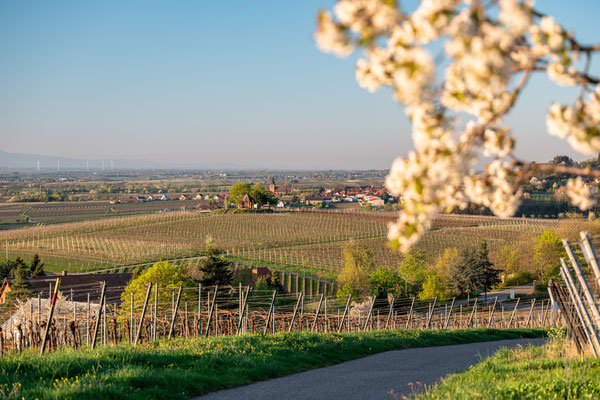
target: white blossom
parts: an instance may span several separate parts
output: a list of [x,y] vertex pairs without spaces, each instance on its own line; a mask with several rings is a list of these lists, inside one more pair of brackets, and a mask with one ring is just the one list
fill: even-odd
[[533,5],[533,1],[526,2],[523,4],[517,0],[499,0],[499,21],[509,27],[511,33],[515,36],[520,36],[527,31],[531,23],[532,17],[530,9]]
[[[388,238],[404,251],[419,240],[437,213],[465,207],[470,202],[488,207],[496,215],[506,217],[516,213],[522,194],[515,179],[519,163],[505,161],[514,159],[515,140],[502,120],[514,104],[532,71],[544,71],[551,81],[563,86],[582,85],[586,78],[577,63],[579,53],[588,51],[577,46],[571,33],[564,30],[552,17],[542,16],[533,10],[533,0],[498,0],[487,2],[471,0],[422,0],[412,14],[401,14],[393,0],[338,0],[334,8],[335,20],[327,13],[321,13],[315,38],[320,49],[343,57],[354,50],[354,45],[365,50],[356,63],[355,75],[359,85],[372,93],[382,86],[390,87],[397,101],[405,105],[412,127],[411,132],[415,150],[394,161],[385,183],[392,194],[403,197],[403,208],[397,221],[389,226]],[[575,149],[588,153],[600,152],[600,88],[596,87],[585,101],[581,100],[574,105],[552,104],[546,119],[548,133],[566,139]],[[581,206],[591,206],[579,182],[570,182],[571,200]],[[481,174],[474,173],[473,166],[480,155],[494,157]],[[428,44],[435,41],[443,45],[444,53],[436,54],[440,46]],[[442,73],[436,73],[434,64],[446,69]]]
[[321,51],[334,54],[340,57],[345,57],[353,52],[353,47],[351,43],[350,38],[343,27],[340,26],[333,21],[331,15],[327,12],[321,12],[319,15],[319,24],[314,36],[317,46]]
[[567,195],[572,203],[576,206],[585,211],[589,209],[595,205],[596,201],[592,197],[592,193],[590,188],[584,182],[580,176],[575,179],[572,178],[568,180],[567,185]]
[[549,63],[546,69],[550,79],[562,86],[571,86],[577,84],[578,73],[576,68],[572,65],[567,67],[561,63],[553,62]]
[[595,91],[590,94],[588,102],[579,102],[575,107],[567,106],[562,106],[557,103],[552,104],[546,119],[546,125],[549,133],[556,136],[566,139],[573,148],[581,152],[589,154],[594,154],[600,152],[600,85],[598,85]]
[[355,32],[364,34],[370,36],[378,35],[391,29],[400,21],[400,14],[398,9],[392,6],[385,1],[381,0],[339,0],[333,9],[340,22]]

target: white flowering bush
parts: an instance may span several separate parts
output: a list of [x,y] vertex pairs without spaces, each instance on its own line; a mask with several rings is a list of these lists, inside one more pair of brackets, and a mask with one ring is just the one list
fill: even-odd
[[[395,0],[338,0],[332,12],[319,12],[315,40],[320,50],[344,57],[359,49],[362,53],[356,64],[356,78],[360,86],[373,93],[383,86],[391,87],[396,100],[404,105],[411,124],[415,150],[406,157],[395,159],[385,183],[392,194],[403,196],[404,206],[397,221],[389,226],[389,239],[404,252],[429,228],[433,216],[442,211],[465,207],[471,202],[489,207],[497,216],[508,217],[516,212],[521,196],[520,183],[528,180],[536,170],[566,172],[580,176],[597,172],[548,164],[538,165],[520,160],[514,155],[515,141],[510,129],[502,122],[533,73],[546,73],[550,80],[561,86],[581,85],[581,94],[575,105],[552,104],[546,122],[549,133],[566,139],[575,149],[587,153],[600,152],[600,81],[589,74],[591,55],[600,50],[600,45],[583,46],[552,18],[536,10],[532,1],[504,0],[422,0],[414,11],[402,10]],[[570,200],[582,209],[589,209],[593,204],[589,190],[579,177],[569,181],[567,188]],[[476,174],[472,167],[481,156],[492,157],[483,174]],[[433,41],[443,44],[443,62],[438,54],[432,55]],[[445,68],[436,72],[436,64]]]

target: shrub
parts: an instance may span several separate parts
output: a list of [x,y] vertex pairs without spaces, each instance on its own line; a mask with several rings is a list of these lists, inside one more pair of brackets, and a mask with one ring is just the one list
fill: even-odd
[[369,275],[370,287],[371,285],[370,294],[377,297],[384,297],[391,293],[397,298],[406,296],[406,282],[400,275],[389,269],[377,268],[376,272]]

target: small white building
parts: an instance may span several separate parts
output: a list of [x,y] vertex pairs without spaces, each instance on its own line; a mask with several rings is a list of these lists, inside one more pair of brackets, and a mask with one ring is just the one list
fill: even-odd
[[384,200],[376,196],[365,196],[364,199],[364,201],[374,207],[383,207],[385,203]]

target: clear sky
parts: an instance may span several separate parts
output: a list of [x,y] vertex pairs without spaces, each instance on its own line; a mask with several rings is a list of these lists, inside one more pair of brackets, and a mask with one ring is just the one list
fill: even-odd
[[[373,95],[359,88],[354,78],[354,58],[340,59],[318,52],[312,39],[317,9],[334,4],[326,0],[262,1],[204,0],[54,1],[0,0],[0,150],[88,159],[144,158],[207,167],[218,165],[273,168],[387,168],[396,156],[406,154],[411,147],[409,127],[403,111],[386,90]],[[581,158],[564,142],[545,134],[545,111],[552,100],[571,101],[574,92],[563,89],[548,89],[549,83],[541,77],[534,80],[509,118],[518,136],[518,155],[531,160],[547,160],[559,152]],[[537,0],[537,5],[575,31],[584,43],[600,43],[600,0]]]

